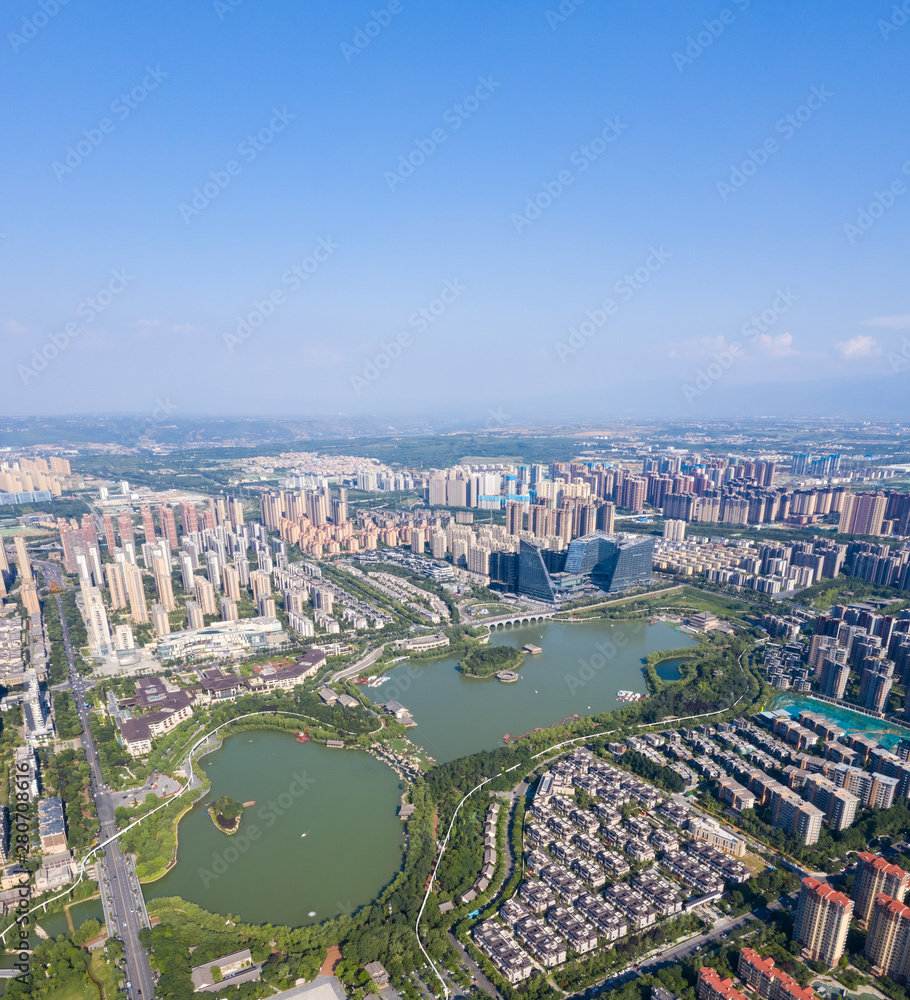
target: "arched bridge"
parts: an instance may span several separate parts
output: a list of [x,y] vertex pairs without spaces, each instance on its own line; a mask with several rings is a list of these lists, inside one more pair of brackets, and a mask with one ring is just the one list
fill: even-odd
[[551,618],[558,612],[554,611],[541,611],[539,612],[530,612],[509,617],[505,617],[486,620],[476,624],[483,624],[491,628],[513,624],[522,624],[540,620],[546,620]]

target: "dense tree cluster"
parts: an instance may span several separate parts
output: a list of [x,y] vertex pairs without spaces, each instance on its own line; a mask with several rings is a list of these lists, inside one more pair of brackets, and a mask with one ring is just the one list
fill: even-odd
[[514,670],[524,659],[525,655],[522,650],[509,646],[500,645],[496,646],[479,646],[472,649],[462,660],[459,665],[459,669],[467,675],[477,677],[485,677],[490,676],[502,670]]

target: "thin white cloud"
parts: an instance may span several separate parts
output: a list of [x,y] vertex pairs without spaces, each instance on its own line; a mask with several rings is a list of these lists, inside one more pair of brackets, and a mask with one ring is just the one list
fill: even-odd
[[3,323],[3,332],[11,336],[22,336],[29,333],[29,328],[23,324],[15,320],[8,320]]
[[910,314],[873,317],[864,321],[862,325],[892,329],[905,329],[910,328]]
[[881,353],[875,338],[865,335],[861,335],[846,341],[835,344],[836,349],[845,360],[854,360],[872,357]]
[[775,359],[793,356],[800,353],[793,346],[793,338],[791,333],[787,332],[774,336],[767,334],[761,334],[757,341],[760,350],[766,355]]

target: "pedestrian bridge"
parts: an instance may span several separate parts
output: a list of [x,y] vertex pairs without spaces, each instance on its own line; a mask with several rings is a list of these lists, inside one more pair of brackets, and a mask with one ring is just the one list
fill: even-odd
[[486,625],[492,629],[498,626],[502,626],[514,624],[521,624],[550,619],[558,612],[555,611],[540,612],[533,612],[507,617],[492,619],[476,623]]

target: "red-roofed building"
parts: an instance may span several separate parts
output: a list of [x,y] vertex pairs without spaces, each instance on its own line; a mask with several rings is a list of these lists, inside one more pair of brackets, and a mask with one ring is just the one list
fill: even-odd
[[802,887],[797,908],[794,926],[794,939],[803,945],[803,955],[809,959],[823,963],[831,968],[837,965],[843,953],[848,929],[853,912],[853,901],[829,885],[811,877],[802,879]]
[[699,970],[696,988],[697,1000],[748,1000],[745,994],[734,987],[732,978],[722,979],[715,969],[708,967],[703,967]]
[[852,892],[854,903],[854,916],[864,924],[869,921],[878,896],[885,895],[900,902],[904,900],[910,884],[910,874],[879,855],[863,852],[859,854]]
[[764,1000],[819,1000],[817,995],[810,987],[803,987],[793,978],[775,967],[774,959],[764,958],[752,949],[746,948],[741,951],[738,969],[738,976],[747,985],[757,991]]
[[888,976],[900,984],[906,984],[910,978],[910,907],[881,893],[876,899],[869,922],[865,956],[873,964],[873,974]]

